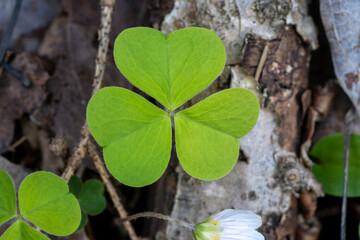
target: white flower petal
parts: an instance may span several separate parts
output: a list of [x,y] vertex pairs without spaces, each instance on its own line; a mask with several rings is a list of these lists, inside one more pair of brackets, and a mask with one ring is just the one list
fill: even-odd
[[237,233],[238,234],[233,234],[221,233],[220,238],[222,240],[263,240],[265,239],[263,235],[258,232],[257,231],[248,229]]
[[262,222],[262,220],[260,216],[253,213],[253,212],[246,210],[236,210],[228,209],[219,213],[214,216],[214,219],[219,219],[221,223],[222,227],[226,228],[229,227],[247,228],[251,228],[255,229],[261,226]]
[[218,213],[213,217],[216,219],[222,219],[226,217],[228,217],[234,214],[236,214],[236,210],[232,209],[227,209],[225,210],[224,210],[219,213]]

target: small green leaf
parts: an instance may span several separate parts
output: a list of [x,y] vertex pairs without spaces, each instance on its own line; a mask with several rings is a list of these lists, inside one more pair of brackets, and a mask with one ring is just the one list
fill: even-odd
[[17,212],[16,207],[16,200],[15,187],[13,182],[9,174],[3,170],[0,170],[0,225],[16,216]]
[[255,125],[257,121],[259,113],[259,104],[255,95],[248,90],[239,88],[232,88],[212,95],[206,99],[190,108],[184,110],[175,114],[175,132],[177,155],[185,171],[197,178],[205,180],[212,180],[220,178],[226,175],[233,167],[236,163],[239,151],[239,143],[238,138],[242,137],[248,133]]
[[88,180],[84,185],[79,195],[79,202],[81,206],[86,212],[87,214],[91,215],[95,215],[99,214],[105,209],[106,205],[106,200],[104,194],[104,187],[101,182],[100,182],[96,180]]
[[35,172],[26,177],[20,186],[19,193],[19,208],[22,216],[43,230],[54,235],[62,236],[70,234],[76,230],[80,223],[81,217],[80,207],[78,202],[74,195],[69,192],[69,188],[66,182],[60,177],[48,172]]
[[166,36],[162,33],[154,29],[142,27],[125,29],[116,39],[114,49],[114,58],[117,66],[123,75],[134,85],[153,97],[170,110],[174,110],[205,88],[220,74],[224,67],[226,59],[225,49],[221,40],[216,34],[209,30],[202,28],[191,27],[178,30],[171,33]]
[[[344,135],[340,133],[336,133],[325,137],[316,143],[309,153],[310,156],[319,160],[319,164],[313,166],[312,171],[319,182],[321,182],[324,192],[330,195],[338,196],[342,196],[343,188],[343,153]],[[352,134],[350,139],[349,160],[348,189],[348,197],[360,197],[360,180],[359,182],[360,174],[360,135]]]
[[0,238],[0,240],[50,240],[49,238],[34,229],[21,220],[18,220],[9,228],[7,230]]
[[164,111],[152,104],[142,97],[126,89],[114,87],[108,87],[100,90],[91,98],[87,108],[87,119],[89,127],[96,141],[104,148],[103,152],[106,165],[110,173],[118,180],[126,185],[136,187],[141,187],[152,183],[159,179],[164,172],[168,164],[170,157],[172,141],[171,122],[169,115]]
[[75,175],[73,175],[70,179],[68,183],[69,187],[69,189],[70,193],[74,194],[77,198],[78,197],[82,187],[82,182],[80,178]]

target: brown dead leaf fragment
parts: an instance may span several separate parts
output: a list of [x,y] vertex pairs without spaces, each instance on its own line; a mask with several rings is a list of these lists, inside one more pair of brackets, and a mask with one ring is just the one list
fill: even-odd
[[[21,8],[19,17],[12,35],[11,42],[11,48],[17,51],[35,51],[40,43],[44,28],[52,21],[52,19],[61,13],[61,6],[58,0],[23,0]],[[13,9],[15,5],[16,0],[0,0],[0,39],[7,26]]]
[[315,218],[308,220],[304,219],[301,215],[299,215],[298,220],[298,225],[296,233],[296,239],[299,240],[316,240],[319,238],[321,229],[321,223]]
[[360,46],[359,42],[360,30],[360,1],[356,0],[320,0],[320,9],[322,20],[331,49],[332,57],[336,76],[341,86],[349,97],[360,115]]
[[305,192],[305,191],[300,194],[300,210],[303,216],[306,220],[312,219],[314,217],[317,206],[317,197],[315,193],[311,192]]
[[[48,88],[50,95],[50,99],[48,107],[53,110],[51,130],[57,135],[63,135],[67,140],[69,145],[69,149],[73,149],[80,138],[80,130],[85,120],[85,114],[86,106],[91,94],[92,88],[92,80],[94,76],[95,62],[97,53],[98,41],[98,30],[100,26],[100,6],[98,0],[81,0],[77,1],[67,0],[62,0],[61,3],[66,14],[55,19],[46,32],[38,51],[40,55],[45,56],[55,63],[55,70],[53,75],[48,84]],[[117,35],[124,29],[139,24],[145,13],[143,9],[143,0],[130,1],[124,0],[118,0],[116,3],[116,13],[113,17],[113,23],[110,42],[110,47],[107,58],[106,69],[104,76],[104,86],[119,86],[127,88],[132,88],[128,81],[124,78],[116,67],[112,55],[112,45]]]
[[[347,96],[343,91],[339,91],[339,92],[334,98],[332,102],[331,107],[327,115],[328,116],[323,117],[322,121],[318,122],[316,125],[316,131],[315,131],[311,141],[313,143],[315,143],[325,136],[335,133],[339,133],[344,132],[344,118],[347,111],[351,108],[352,104]],[[353,133],[360,134],[360,120],[354,124],[352,129]]]
[[311,168],[312,164],[313,164],[311,160],[308,155],[309,150],[312,145],[312,138],[315,131],[316,122],[320,121],[326,117],[331,108],[333,99],[338,91],[338,85],[332,81],[328,81],[323,87],[319,86],[315,86],[312,92],[312,99],[311,106],[307,108],[307,112],[304,126],[305,126],[305,131],[303,134],[303,141],[300,148],[300,154],[302,162],[307,167]]
[[37,55],[29,53],[22,53],[17,55],[11,65],[32,82],[32,87],[26,89],[20,82],[20,81],[8,73],[3,75],[0,80],[0,153],[6,152],[13,138],[14,124],[14,120],[19,118],[24,113],[31,115],[34,112],[41,107],[47,96],[45,86],[49,78],[49,74],[44,68],[43,62]]

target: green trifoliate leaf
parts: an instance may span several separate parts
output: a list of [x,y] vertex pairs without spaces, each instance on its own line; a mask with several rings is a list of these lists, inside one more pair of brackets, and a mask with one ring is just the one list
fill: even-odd
[[259,113],[259,104],[255,95],[246,89],[234,88],[216,93],[190,108],[177,113],[175,116],[175,134],[177,154],[182,165],[186,172],[197,178],[205,180],[212,180],[220,178],[226,175],[233,167],[236,163],[239,151],[239,143],[238,138],[242,137],[248,133],[255,125],[257,121]]
[[224,47],[219,37],[211,31],[203,28],[187,28],[175,31],[166,36],[159,31],[149,28],[139,27],[124,30],[116,39],[114,49],[114,56],[116,64],[123,75],[134,85],[153,97],[170,110],[174,110],[208,86],[221,72],[225,64],[226,56]]
[[106,200],[104,194],[104,187],[101,182],[100,182],[96,180],[88,180],[83,186],[79,195],[79,202],[81,206],[86,212],[87,214],[91,215],[95,215],[99,214],[105,209],[106,205]]
[[169,115],[164,111],[152,104],[142,97],[126,89],[114,87],[110,87],[99,90],[91,99],[87,108],[87,117],[89,128],[95,139],[104,149],[103,153],[106,165],[111,174],[118,180],[126,185],[136,187],[141,187],[152,183],[159,179],[167,167],[170,157],[172,141],[171,122]]
[[[343,190],[343,155],[344,135],[340,133],[336,133],[325,137],[316,143],[309,153],[310,156],[319,160],[319,164],[313,166],[312,171],[319,182],[321,182],[324,192],[330,195],[338,196],[342,196]],[[360,135],[352,134],[350,139],[349,158],[348,192],[348,197],[360,197],[360,191]]]
[[0,238],[0,240],[51,240],[48,238],[44,235],[34,229],[21,220],[18,220],[9,228],[7,230]]
[[13,182],[10,176],[6,171],[0,170],[0,225],[16,216],[17,212],[16,207],[16,202],[15,187]]
[[20,186],[19,193],[19,208],[22,216],[43,230],[54,235],[62,236],[70,234],[76,230],[80,223],[81,216],[80,207],[78,202],[74,195],[69,192],[69,188],[66,182],[60,177],[48,172],[35,172],[26,177]]
[[68,183],[69,187],[69,188],[70,194],[71,192],[74,196],[78,197],[83,186],[81,179],[75,175],[73,175],[70,179]]

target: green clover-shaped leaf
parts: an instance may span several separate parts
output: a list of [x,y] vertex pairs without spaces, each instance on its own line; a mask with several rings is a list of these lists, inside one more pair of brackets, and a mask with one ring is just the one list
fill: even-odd
[[81,206],[85,211],[87,214],[91,215],[95,215],[99,214],[105,209],[106,205],[106,200],[104,194],[104,187],[101,182],[97,180],[91,179],[93,180],[88,180],[83,186],[82,190],[80,191],[79,198],[79,202]]
[[[28,240],[49,239],[26,224],[22,219],[26,219],[43,230],[53,235],[63,236],[68,235],[75,231],[79,225],[81,216],[79,204],[75,197],[69,192],[69,188],[66,182],[60,177],[48,172],[36,172],[31,174],[24,179],[20,186],[19,193],[19,205],[20,215],[16,215],[16,206],[14,185],[12,179],[2,170],[0,170],[0,186],[1,190],[5,189],[4,193],[8,198],[3,198],[1,193],[0,209],[11,209],[11,216],[20,218],[0,237],[1,240],[10,240],[17,239]],[[10,219],[10,214],[2,219]],[[13,208],[15,204],[15,216]]]
[[209,97],[196,105],[183,111],[177,112],[177,108],[206,87],[220,74],[224,66],[226,56],[224,47],[220,39],[212,31],[201,28],[187,28],[176,31],[166,36],[157,30],[141,27],[128,29],[122,32],[116,40],[114,50],[114,58],[119,69],[130,82],[157,100],[167,109],[164,111],[133,92],[122,88],[112,87],[101,89],[91,99],[87,108],[87,117],[89,128],[95,139],[104,149],[104,159],[110,173],[121,182],[127,185],[137,187],[148,185],[158,180],[167,167],[170,157],[172,146],[172,119],[174,120],[176,147],[179,159],[186,171],[193,176],[205,180],[212,180],[225,176],[232,168],[236,162],[239,151],[239,143],[237,138],[244,136],[255,126],[259,112],[259,104],[255,95],[245,89],[231,89],[220,92]]
[[84,185],[80,178],[75,175],[71,177],[71,178],[68,184],[71,192],[73,194],[78,198],[81,209],[81,222],[77,230],[81,229],[86,225],[87,221],[87,214],[92,215],[97,215],[104,211],[106,207],[106,199],[104,195],[104,188],[103,184],[99,181],[94,179],[86,181]]
[[[343,173],[344,135],[341,133],[336,133],[325,137],[316,143],[308,154],[320,162],[312,167],[312,171],[319,182],[321,182],[324,192],[330,195],[337,196],[342,196],[343,192]],[[350,139],[349,154],[348,186],[348,197],[360,197],[360,180],[359,182],[360,174],[360,135],[352,134]]]

